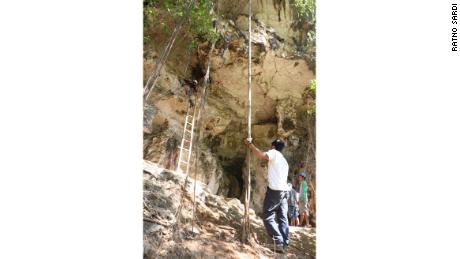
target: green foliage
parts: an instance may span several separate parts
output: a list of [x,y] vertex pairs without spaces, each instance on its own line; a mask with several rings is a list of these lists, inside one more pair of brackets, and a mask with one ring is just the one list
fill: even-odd
[[[316,79],[311,79],[313,80],[310,80],[309,90],[314,99],[316,95],[316,89],[317,85],[316,83]],[[316,101],[314,101],[309,107],[307,111],[307,113],[311,115],[316,113]]]
[[215,30],[213,26],[213,4],[212,0],[200,0],[198,4],[192,9],[190,16],[190,28],[192,33],[210,42],[218,40],[219,34]]
[[307,113],[310,115],[316,114],[316,103],[313,104],[308,108]]
[[311,69],[315,72],[316,70],[316,7],[315,0],[290,0],[290,4],[292,8],[293,12],[293,22],[292,27],[293,29],[301,32],[299,39],[296,40],[297,49],[300,55],[305,57]]
[[144,45],[150,43],[151,41],[151,37],[148,35],[144,35],[143,39],[144,43]]
[[149,19],[149,17],[154,19],[158,17],[159,16],[159,12],[157,4],[154,2],[158,2],[157,1],[149,0],[144,0],[143,5],[144,3],[143,14],[144,22],[144,26],[146,26],[150,24]]
[[316,79],[312,79],[310,82],[310,86],[309,87],[310,91],[314,94],[316,94]]
[[[145,28],[149,25],[149,20],[155,20],[163,26],[165,26],[168,31],[172,31],[186,13],[187,6],[189,5],[190,0],[144,0],[144,16]],[[190,12],[183,29],[185,31],[191,32],[193,38],[209,41],[217,41],[220,35],[215,30],[213,26],[213,19],[214,15],[213,10],[214,5],[212,0],[195,0],[192,6],[193,6]],[[164,22],[165,17],[160,17],[160,10],[167,13],[169,17],[173,18],[174,23],[170,29]]]
[[316,9],[315,0],[291,0],[291,4],[294,8],[296,13],[296,16],[299,18],[303,17],[309,21],[316,20],[315,9]]

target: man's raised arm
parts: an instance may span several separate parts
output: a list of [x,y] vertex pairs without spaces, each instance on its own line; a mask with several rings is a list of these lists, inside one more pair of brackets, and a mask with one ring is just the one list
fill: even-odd
[[252,139],[250,138],[248,138],[244,140],[244,141],[248,148],[253,152],[255,156],[259,158],[259,159],[266,160],[268,161],[269,159],[268,155],[264,152],[260,151],[253,143],[252,145]]

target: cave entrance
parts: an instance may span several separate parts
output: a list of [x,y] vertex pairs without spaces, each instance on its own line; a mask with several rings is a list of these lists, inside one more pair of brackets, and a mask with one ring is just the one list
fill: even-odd
[[192,78],[198,80],[199,80],[205,76],[205,71],[201,68],[200,64],[196,64],[196,65],[192,67],[191,74]]
[[222,165],[224,172],[230,181],[228,194],[227,195],[228,198],[235,198],[240,199],[243,189],[244,184],[243,177],[243,166],[245,161],[245,157],[234,157],[236,158],[229,159],[225,161],[222,161]]

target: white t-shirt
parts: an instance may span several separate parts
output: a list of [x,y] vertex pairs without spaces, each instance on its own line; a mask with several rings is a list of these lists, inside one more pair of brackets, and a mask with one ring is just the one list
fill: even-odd
[[264,153],[269,157],[268,168],[268,184],[269,188],[273,190],[284,191],[289,190],[287,183],[287,180],[289,168],[288,164],[282,153],[274,149],[272,149]]

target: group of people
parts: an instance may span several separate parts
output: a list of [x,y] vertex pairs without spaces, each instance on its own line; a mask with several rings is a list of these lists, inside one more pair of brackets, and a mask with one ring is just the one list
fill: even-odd
[[293,188],[288,183],[288,179],[289,165],[281,152],[285,145],[283,141],[279,139],[272,141],[270,149],[266,152],[260,151],[252,142],[252,138],[248,138],[243,141],[257,158],[268,161],[268,183],[263,205],[263,221],[268,234],[274,240],[276,252],[284,253],[289,245],[289,224],[288,213],[292,226],[298,226],[304,223],[308,227],[308,185],[306,179],[306,173],[301,172],[298,176],[298,188]]
[[289,188],[288,195],[288,215],[290,226],[304,226],[309,227],[309,205],[308,192],[307,175],[304,171],[298,174],[298,183],[297,187],[293,186],[289,180],[288,187]]

